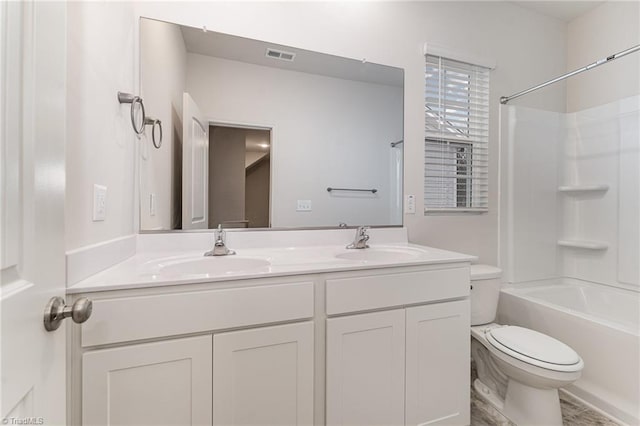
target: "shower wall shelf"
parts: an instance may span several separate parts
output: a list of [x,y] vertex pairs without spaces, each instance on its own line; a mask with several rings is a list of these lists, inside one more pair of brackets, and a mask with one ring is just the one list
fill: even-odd
[[569,185],[557,187],[559,192],[571,194],[572,193],[576,194],[577,193],[602,192],[609,190],[609,185],[603,184],[599,185]]
[[607,250],[609,246],[606,242],[591,240],[559,240],[556,245],[563,247],[583,249],[592,250]]

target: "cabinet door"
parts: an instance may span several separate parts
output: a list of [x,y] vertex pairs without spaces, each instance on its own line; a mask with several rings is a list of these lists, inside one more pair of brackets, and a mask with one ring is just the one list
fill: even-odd
[[219,334],[214,336],[213,378],[213,425],[311,425],[313,421],[314,331],[312,322],[300,323],[246,330]]
[[406,425],[444,424],[451,425],[468,425],[470,421],[469,389],[470,381],[470,332],[469,301],[465,300],[410,308],[406,312]]
[[82,382],[82,416],[84,425],[211,425],[212,353],[212,336],[201,336],[87,352],[83,355]]
[[405,314],[403,309],[390,311],[327,319],[326,415],[327,425],[387,425],[404,425],[405,326]]

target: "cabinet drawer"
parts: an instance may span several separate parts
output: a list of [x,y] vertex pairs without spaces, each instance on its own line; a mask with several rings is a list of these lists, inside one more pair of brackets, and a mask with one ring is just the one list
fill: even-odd
[[388,274],[326,280],[326,307],[327,315],[331,315],[413,304],[465,297],[469,295],[469,286],[470,282],[469,267],[456,268]]
[[91,320],[82,325],[81,342],[83,347],[152,338],[233,328],[261,324],[309,318],[314,316],[313,282],[296,283],[166,294],[94,300]]

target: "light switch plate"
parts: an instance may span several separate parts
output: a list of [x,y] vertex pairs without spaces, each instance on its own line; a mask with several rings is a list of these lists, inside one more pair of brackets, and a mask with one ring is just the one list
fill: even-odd
[[409,194],[410,195],[406,195],[405,212],[407,214],[415,214],[416,210],[416,204],[415,195]]
[[297,200],[297,206],[296,211],[301,212],[307,212],[312,211],[312,207],[311,200]]
[[105,221],[106,217],[107,187],[105,186],[94,184],[93,193],[93,221]]

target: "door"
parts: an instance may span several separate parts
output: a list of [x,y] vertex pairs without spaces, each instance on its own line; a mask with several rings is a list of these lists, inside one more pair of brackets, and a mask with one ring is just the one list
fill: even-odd
[[177,339],[88,352],[83,355],[82,386],[82,416],[84,425],[211,425],[212,362],[212,336],[207,336]]
[[214,335],[213,380],[213,425],[313,425],[314,329],[312,322],[301,323],[245,330]]
[[446,425],[468,425],[470,421],[470,333],[469,300],[459,301],[407,308],[406,313],[406,425],[415,425],[439,424]]
[[1,340],[1,383],[0,416],[3,424],[40,424],[66,424],[65,326],[53,332],[44,331],[43,316],[45,305],[52,296],[65,296],[65,250],[64,227],[66,62],[66,8],[64,2],[0,2],[0,90],[2,94],[0,106],[1,175],[0,186],[1,212],[0,229],[1,257],[0,306]]
[[208,120],[204,117],[196,103],[188,93],[183,93],[183,118],[182,189],[182,229],[208,229],[208,201],[209,127]]
[[327,319],[326,411],[327,425],[386,425],[404,425],[405,332],[405,314],[403,309]]

